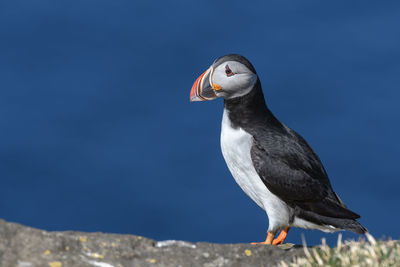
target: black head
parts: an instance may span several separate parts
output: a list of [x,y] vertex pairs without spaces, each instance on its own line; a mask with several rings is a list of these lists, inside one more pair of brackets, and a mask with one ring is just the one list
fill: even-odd
[[241,55],[237,54],[227,54],[227,55],[219,57],[214,61],[213,66],[216,67],[221,64],[228,61],[235,61],[240,63],[244,65],[255,74],[256,74],[256,71],[254,67],[250,62],[248,59]]

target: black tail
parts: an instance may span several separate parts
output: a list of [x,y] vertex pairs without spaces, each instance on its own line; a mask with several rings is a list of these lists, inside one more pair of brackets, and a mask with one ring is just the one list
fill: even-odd
[[360,234],[364,234],[368,232],[368,230],[358,222],[354,219],[340,218],[329,217],[317,214],[313,212],[305,210],[298,210],[299,212],[297,216],[301,218],[314,223],[318,225],[330,225],[336,228],[341,229],[348,230],[355,233]]
[[314,213],[323,216],[336,218],[347,219],[352,219],[354,220],[360,218],[360,216],[354,212],[350,210],[344,206],[342,206],[340,202],[335,202],[330,199],[326,198],[318,202],[294,202],[296,206],[301,208],[302,210]]
[[354,220],[349,223],[345,225],[347,225],[345,229],[346,229],[355,233],[360,234],[364,234],[368,232],[368,231],[365,227],[355,220]]

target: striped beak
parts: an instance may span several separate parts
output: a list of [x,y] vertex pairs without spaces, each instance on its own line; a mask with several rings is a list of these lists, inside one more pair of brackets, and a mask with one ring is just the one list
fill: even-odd
[[191,102],[196,101],[202,101],[211,100],[217,98],[217,96],[214,91],[212,85],[212,80],[213,68],[212,66],[208,69],[202,74],[197,78],[192,87],[190,94],[190,100]]

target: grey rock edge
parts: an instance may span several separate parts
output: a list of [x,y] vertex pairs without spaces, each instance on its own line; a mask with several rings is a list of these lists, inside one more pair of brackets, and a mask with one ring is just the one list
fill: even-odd
[[208,267],[217,266],[275,266],[283,260],[290,261],[296,256],[304,255],[303,249],[299,246],[289,248],[272,246],[241,244],[192,243],[181,241],[155,241],[141,236],[97,233],[88,233],[68,231],[64,232],[49,232],[5,221],[0,219],[0,267],[67,267],[71,266],[94,267],[161,266],[204,266]]

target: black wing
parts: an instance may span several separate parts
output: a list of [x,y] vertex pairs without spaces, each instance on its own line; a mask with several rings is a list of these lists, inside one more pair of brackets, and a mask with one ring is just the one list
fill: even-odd
[[305,210],[314,212],[318,214],[330,217],[356,219],[360,216],[347,209],[341,202],[333,190],[330,184],[329,179],[323,166],[318,157],[312,149],[302,137],[290,129],[285,127],[277,133],[270,129],[266,131],[257,133],[254,137],[253,145],[251,151],[251,155],[254,166],[259,176],[270,191],[287,203],[293,207],[299,207]]

